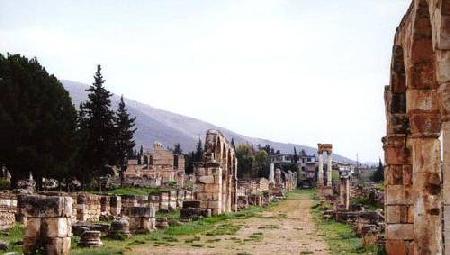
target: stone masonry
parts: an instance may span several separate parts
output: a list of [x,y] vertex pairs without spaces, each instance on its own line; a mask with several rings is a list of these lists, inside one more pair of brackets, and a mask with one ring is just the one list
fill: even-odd
[[[385,175],[386,195],[385,207],[386,215],[386,248],[388,254],[450,254],[450,138],[450,0],[414,0],[397,29],[392,54],[390,83],[385,90],[387,125],[387,134],[383,139],[386,163]],[[443,158],[441,167],[441,142],[439,138],[442,133]]]
[[211,209],[213,215],[229,212],[237,210],[237,160],[235,156],[234,148],[227,140],[221,132],[216,130],[208,130],[206,135],[205,150],[202,161],[196,166],[194,170],[197,180],[195,184],[196,190],[193,198],[200,201],[200,208],[207,209]]
[[23,250],[24,254],[33,254],[40,249],[44,250],[44,254],[69,254],[71,245],[71,241],[72,231],[71,227],[72,205],[73,201],[71,197],[31,195],[23,198],[24,211],[23,211],[27,219],[27,225],[23,243]]

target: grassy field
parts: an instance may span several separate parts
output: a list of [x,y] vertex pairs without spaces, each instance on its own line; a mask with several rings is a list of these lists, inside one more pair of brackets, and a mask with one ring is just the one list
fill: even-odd
[[135,187],[122,187],[117,189],[101,192],[96,192],[94,191],[93,193],[101,194],[116,195],[142,195],[157,194],[161,192],[162,191],[167,191],[159,188],[147,188],[141,187],[143,188]]
[[[78,245],[79,241],[79,237],[73,237],[71,254],[78,255],[92,254],[96,255],[117,254],[122,254],[136,245],[143,245],[145,244],[157,246],[170,246],[174,245],[178,242],[180,242],[179,237],[184,236],[191,236],[193,241],[201,235],[213,236],[223,234],[231,234],[237,231],[236,226],[225,223],[228,219],[233,219],[253,217],[257,213],[263,210],[262,208],[254,207],[235,213],[225,214],[187,223],[179,226],[172,226],[165,230],[158,230],[145,235],[135,235],[130,238],[123,241],[119,240],[113,240],[106,237],[102,237],[103,246],[99,248],[83,248]],[[173,214],[163,216],[175,217],[176,219],[177,212]]]
[[380,254],[377,247],[363,247],[361,238],[357,236],[350,225],[337,222],[334,220],[327,220],[322,217],[324,209],[328,209],[326,205],[322,206],[319,203],[314,191],[309,191],[305,194],[316,200],[316,202],[312,209],[313,217],[316,224],[319,230],[320,234],[326,236],[326,241],[333,254],[343,254],[347,255],[356,254],[360,254],[371,255]]
[[24,234],[25,234],[25,227],[22,225],[17,224],[6,232],[0,232],[0,240],[5,241],[9,243],[9,248],[6,252],[17,252],[20,254],[22,251],[22,246],[19,244],[22,242]]

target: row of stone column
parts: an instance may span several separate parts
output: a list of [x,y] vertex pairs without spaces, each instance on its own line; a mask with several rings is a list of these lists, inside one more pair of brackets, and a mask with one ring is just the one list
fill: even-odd
[[[324,187],[324,186],[331,188],[332,186],[332,152],[333,146],[330,144],[318,144],[318,162],[319,166],[318,167],[317,186],[320,188]],[[327,181],[326,185],[325,185],[324,180],[324,153],[327,153]]]

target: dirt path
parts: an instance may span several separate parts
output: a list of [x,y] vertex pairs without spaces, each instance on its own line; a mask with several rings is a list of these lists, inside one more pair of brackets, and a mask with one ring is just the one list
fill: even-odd
[[240,229],[233,235],[216,235],[210,236],[202,235],[193,242],[193,237],[188,237],[182,238],[171,246],[145,246],[137,247],[131,251],[131,254],[224,254],[233,254],[237,255],[252,254],[269,254],[273,255],[290,254],[313,254],[317,255],[326,254],[330,254],[323,237],[318,234],[312,218],[311,211],[312,201],[306,195],[295,193],[288,199],[281,202],[276,206],[269,210],[262,213],[255,217],[244,219],[234,219],[219,223],[227,227],[235,227]]

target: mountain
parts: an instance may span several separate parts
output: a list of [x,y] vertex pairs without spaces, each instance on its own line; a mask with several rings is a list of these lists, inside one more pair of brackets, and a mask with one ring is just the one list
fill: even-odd
[[[259,144],[264,145],[269,144],[282,153],[293,153],[294,146],[297,147],[297,151],[305,150],[309,154],[313,154],[317,153],[317,149],[307,146],[274,142],[266,139],[244,136],[222,127],[218,127],[204,121],[159,109],[150,106],[127,98],[125,101],[130,114],[136,117],[136,121],[137,131],[135,136],[137,146],[143,145],[147,149],[151,149],[155,140],[167,146],[172,146],[179,142],[184,152],[194,151],[199,137],[203,139],[208,129],[219,129],[230,141],[233,137],[236,144],[240,144],[247,143],[255,145]],[[78,107],[81,103],[87,99],[87,94],[86,90],[89,86],[85,84],[73,81],[61,80],[65,88],[70,93],[74,105]],[[333,154],[334,160],[342,162],[354,162],[351,160],[341,155]],[[121,98],[117,95],[113,95],[112,100],[113,107],[116,108]]]

